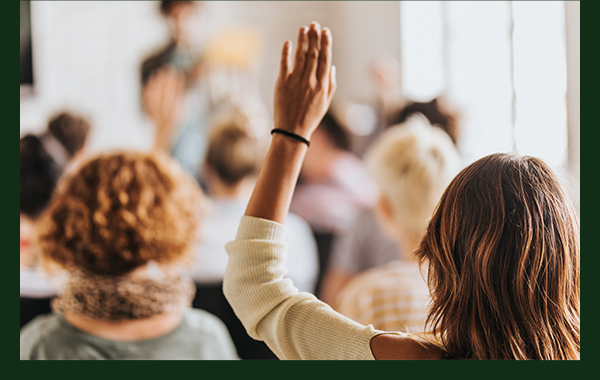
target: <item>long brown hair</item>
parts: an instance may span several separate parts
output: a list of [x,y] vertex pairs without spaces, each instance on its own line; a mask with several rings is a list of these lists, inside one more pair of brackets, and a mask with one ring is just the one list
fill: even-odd
[[493,154],[477,161],[462,171],[450,184],[443,195],[429,224],[425,235],[416,253],[422,264],[428,264],[428,281],[433,296],[427,323],[450,357],[472,359],[580,359],[580,271],[579,223],[573,207],[551,169],[540,159],[506,154]]

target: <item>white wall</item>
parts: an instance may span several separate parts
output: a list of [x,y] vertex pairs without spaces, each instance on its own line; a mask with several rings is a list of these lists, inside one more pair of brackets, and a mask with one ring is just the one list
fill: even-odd
[[568,178],[564,181],[567,185],[567,189],[574,200],[578,211],[580,210],[580,1],[565,1],[566,35],[567,65],[567,103],[568,147],[567,170],[569,174]]
[[[151,129],[144,121],[139,102],[139,66],[143,58],[166,42],[167,29],[158,11],[158,2],[144,1],[36,1],[31,3],[33,56],[35,81],[34,94],[20,100],[20,133],[40,131],[53,113],[66,109],[82,114],[92,121],[94,128],[90,141],[91,151],[116,147],[144,148],[149,146],[153,135]],[[337,67],[339,88],[335,99],[337,103],[355,100],[366,102],[372,101],[373,93],[370,83],[369,63],[376,56],[383,53],[399,57],[399,4],[395,2],[338,1],[334,2],[308,1],[215,1],[207,3],[209,29],[216,32],[228,27],[239,25],[254,28],[264,39],[260,91],[262,99],[268,109],[272,110],[272,90],[277,74],[281,45],[287,39],[295,41],[298,28],[315,20],[332,29],[334,36],[334,63]]]
[[90,141],[92,149],[123,146],[142,147],[147,146],[149,134],[140,129],[139,80],[138,68],[140,59],[166,40],[166,31],[152,2],[35,2],[31,3],[33,53],[35,86],[33,96],[20,100],[21,132],[42,129],[49,116],[62,109],[68,109],[88,117],[95,126]]
[[566,27],[567,71],[567,96],[569,149],[568,162],[569,171],[578,182],[580,178],[580,1],[565,1]]
[[334,100],[339,104],[356,101],[368,104],[374,101],[375,94],[371,82],[371,64],[375,58],[385,54],[400,59],[400,3],[393,1],[327,1],[325,9],[326,14],[325,19],[332,31],[334,40],[333,59],[337,69],[338,89]]

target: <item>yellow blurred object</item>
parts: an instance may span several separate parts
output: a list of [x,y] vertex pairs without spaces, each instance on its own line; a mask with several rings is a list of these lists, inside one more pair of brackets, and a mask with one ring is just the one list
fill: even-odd
[[237,28],[224,31],[209,40],[206,55],[206,62],[211,65],[222,66],[247,67],[257,59],[261,50],[261,39],[259,35],[255,30],[248,28]]

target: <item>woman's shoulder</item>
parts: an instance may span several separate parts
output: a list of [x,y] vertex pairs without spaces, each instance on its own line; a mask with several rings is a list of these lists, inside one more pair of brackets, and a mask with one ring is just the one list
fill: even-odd
[[373,355],[377,360],[440,360],[446,358],[446,353],[441,349],[432,343],[417,339],[406,334],[400,333],[396,334],[392,333],[386,333],[375,336],[371,341],[370,344]]

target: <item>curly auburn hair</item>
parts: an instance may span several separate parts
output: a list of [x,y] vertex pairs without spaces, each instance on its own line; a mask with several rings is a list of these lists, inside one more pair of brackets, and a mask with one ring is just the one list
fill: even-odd
[[580,265],[579,222],[573,206],[550,167],[538,158],[508,154],[493,154],[475,162],[458,174],[445,191],[430,222],[425,236],[416,252],[422,264],[428,264],[428,280],[432,295],[432,303],[427,322],[433,333],[441,339],[442,347],[451,357],[470,359],[580,359]]
[[161,153],[122,152],[114,154],[104,154],[91,158],[65,180],[59,188],[41,222],[38,238],[44,262],[57,264],[64,268],[81,268],[97,274],[123,275],[148,262],[169,263],[189,256],[190,248],[196,241],[199,222],[203,210],[205,199],[196,181],[185,173],[173,160]]

